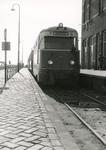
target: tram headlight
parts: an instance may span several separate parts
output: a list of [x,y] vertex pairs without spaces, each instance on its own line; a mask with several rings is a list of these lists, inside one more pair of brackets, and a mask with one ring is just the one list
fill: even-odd
[[70,63],[70,65],[74,65],[76,63],[72,60],[68,63]]
[[52,60],[48,60],[48,64],[51,65],[53,64],[53,61]]
[[59,23],[58,27],[61,28],[63,28],[63,23]]

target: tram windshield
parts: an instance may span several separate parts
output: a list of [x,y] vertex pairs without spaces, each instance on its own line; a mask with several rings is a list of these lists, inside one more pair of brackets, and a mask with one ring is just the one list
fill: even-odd
[[74,46],[76,49],[76,42],[77,44],[76,39],[75,37],[54,37],[48,36],[50,37],[44,37],[41,42],[40,44],[40,48],[51,49],[72,49]]

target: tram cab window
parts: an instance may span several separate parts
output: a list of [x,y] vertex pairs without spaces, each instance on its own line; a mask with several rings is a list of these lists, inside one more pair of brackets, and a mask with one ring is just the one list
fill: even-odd
[[48,37],[49,36],[45,37],[41,40],[40,45],[40,49],[45,49],[43,48],[48,49],[72,49],[74,46],[76,49],[76,38],[72,37],[50,37],[52,36]]
[[74,45],[75,48],[76,46],[75,41],[73,37],[45,37],[45,48],[48,49],[72,49],[73,45]]

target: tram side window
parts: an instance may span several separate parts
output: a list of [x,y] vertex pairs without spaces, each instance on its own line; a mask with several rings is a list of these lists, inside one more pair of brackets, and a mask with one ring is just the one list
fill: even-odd
[[45,47],[44,44],[45,43],[44,40],[46,39],[42,38],[42,40],[40,42],[39,48],[42,49],[46,48]]
[[48,49],[73,49],[71,48],[76,47],[76,41],[74,37],[45,37],[45,48]]

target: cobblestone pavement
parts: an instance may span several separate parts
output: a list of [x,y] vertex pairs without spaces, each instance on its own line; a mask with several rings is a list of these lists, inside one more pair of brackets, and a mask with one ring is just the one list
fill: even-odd
[[0,150],[12,150],[10,149],[19,150],[41,150],[39,149],[46,150],[63,150],[64,148],[63,149],[62,143],[58,136],[54,127],[42,103],[41,102],[40,106],[36,98],[35,93],[37,91],[34,91],[31,80],[31,76],[27,69],[21,69],[23,70],[19,72],[21,73],[14,74],[16,75],[8,81],[3,91],[0,95]]
[[65,148],[63,142],[62,142],[60,137],[58,134],[56,129],[53,124],[41,99],[46,100],[46,98],[43,93],[39,87],[39,90],[37,84],[34,80],[29,72],[26,68],[22,68],[19,73],[17,73],[7,82],[5,87],[2,93],[0,93],[0,150],[12,150],[10,149],[19,150],[74,150],[70,148]]

